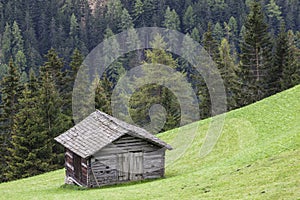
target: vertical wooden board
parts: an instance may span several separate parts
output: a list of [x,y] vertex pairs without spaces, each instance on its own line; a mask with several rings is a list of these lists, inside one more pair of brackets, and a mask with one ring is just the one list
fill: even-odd
[[129,169],[130,171],[129,166],[129,161],[130,163],[129,158],[130,160],[129,155],[130,154],[125,153],[127,154],[123,154],[124,158],[123,163],[123,168],[124,180],[129,180],[129,171],[130,173]]
[[130,171],[130,180],[139,180],[143,179],[143,153],[141,152],[137,153],[130,153],[130,161],[129,165]]
[[118,162],[117,160],[118,164],[117,163],[118,167],[117,168],[118,172],[118,176],[120,181],[126,181],[130,178],[128,177],[129,171],[129,158],[128,154],[118,154]]
[[143,157],[143,153],[141,153],[143,152],[139,153],[138,157],[137,161],[138,159],[138,167],[139,171],[138,172],[139,174],[143,174],[144,170],[144,169],[143,165],[144,167],[143,160],[144,160]]
[[123,155],[122,154],[118,154],[117,157],[117,166],[118,176],[120,181],[123,180],[123,165],[122,167],[123,159]]
[[135,179],[136,163],[135,154],[133,153],[129,153],[129,168],[130,176],[130,180],[134,180]]

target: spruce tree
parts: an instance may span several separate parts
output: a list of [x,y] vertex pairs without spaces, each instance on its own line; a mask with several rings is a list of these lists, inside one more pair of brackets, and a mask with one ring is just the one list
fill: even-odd
[[201,39],[200,40],[200,35],[199,31],[197,27],[193,28],[193,29],[191,33],[191,38],[195,41],[200,43]]
[[[181,87],[186,87],[183,85],[179,86],[171,91],[161,83],[174,83],[175,86],[180,78],[179,71],[178,74],[172,74],[172,76],[166,77],[166,75],[170,73],[164,68],[162,68],[158,65],[168,66],[176,71],[179,67],[178,61],[174,59],[172,55],[161,48],[166,48],[166,43],[161,35],[157,34],[154,39],[150,44],[153,49],[149,50],[145,50],[145,63],[150,64],[143,66],[142,73],[146,75],[148,79],[136,77],[133,83],[138,83],[138,85],[143,85],[143,87],[136,91],[130,99],[130,113],[135,123],[143,127],[148,128],[152,131],[157,130],[158,127],[149,127],[149,123],[158,120],[162,121],[160,113],[158,114],[154,113],[155,118],[150,118],[149,113],[150,108],[155,104],[159,104],[163,106],[166,112],[166,123],[161,131],[165,131],[179,126],[181,113],[180,106],[178,100],[180,99],[184,99],[188,102],[192,102],[191,97],[186,94]],[[149,84],[149,79],[159,79],[156,84]],[[190,123],[189,119],[183,118],[187,121],[182,122],[183,124]],[[174,91],[177,90],[177,95],[182,95],[175,97]]]
[[297,48],[295,44],[295,37],[293,33],[293,31],[289,30],[287,34],[287,53],[286,51],[287,61],[285,58],[285,65],[283,65],[282,74],[281,86],[282,90],[284,90],[292,87],[296,85],[300,84],[300,49]]
[[164,27],[168,28],[166,29],[176,30],[180,30],[180,20],[178,15],[175,10],[171,10],[170,7],[167,7],[165,14]]
[[268,23],[272,30],[271,31],[272,33],[277,34],[279,32],[280,24],[280,23],[282,19],[282,13],[279,6],[277,5],[275,0],[270,0],[269,4],[266,5],[266,11],[268,19]]
[[107,11],[105,17],[107,21],[107,24],[109,27],[113,32],[117,32],[118,30],[118,25],[120,24],[121,20],[122,13],[123,7],[123,6],[120,0],[109,0],[107,4]]
[[124,8],[122,12],[121,19],[120,29],[123,31],[128,30],[126,29],[132,28],[134,27],[131,16],[129,14],[128,10]]
[[195,27],[195,23],[196,17],[194,13],[193,7],[190,4],[186,10],[183,17],[184,32],[188,32],[190,33],[193,29]]
[[2,62],[7,63],[9,63],[8,62],[12,55],[12,38],[11,27],[9,23],[6,23],[5,30],[3,34],[1,42],[2,52]]
[[105,75],[99,80],[100,79],[96,79],[97,83],[97,87],[95,93],[95,107],[103,112],[107,113],[108,114],[112,114],[111,103],[112,88],[112,84]]
[[242,72],[241,76],[243,81],[242,99],[243,99],[242,105],[246,105],[262,99],[263,98],[275,93],[276,89],[277,91],[276,84],[277,80],[273,79],[279,74],[274,74],[275,72],[273,64],[272,45],[268,31],[268,27],[264,20],[264,14],[262,10],[260,2],[254,1],[251,5],[250,9],[251,9],[246,21],[245,26],[244,39],[241,44],[242,55],[241,53]]
[[202,41],[203,46],[209,55],[216,61],[218,56],[218,45],[216,40],[214,39],[212,29],[212,24],[210,23],[208,23],[208,27],[207,31],[203,34]]
[[49,74],[53,80],[55,85],[56,90],[58,90],[59,94],[63,97],[65,93],[64,92],[66,86],[65,84],[64,77],[65,79],[64,66],[64,62],[62,58],[60,58],[56,51],[53,48],[49,50],[46,56],[45,56],[47,60],[45,62],[42,68],[44,68]]
[[224,35],[224,31],[222,27],[219,22],[217,22],[214,27],[213,34],[215,40],[219,43],[220,43]]
[[134,22],[137,26],[138,27],[143,26],[144,22],[143,14],[144,12],[144,5],[142,1],[140,0],[136,0],[134,5],[133,14],[133,18],[134,16],[133,20]]
[[74,13],[71,16],[70,20],[70,24],[69,41],[70,49],[80,48],[78,49],[80,49],[82,45],[81,46],[80,35],[80,29],[79,25],[77,21],[77,19]]
[[[198,99],[200,112],[199,114],[201,119],[204,119],[209,117],[211,112],[210,111],[211,106],[209,92],[207,86],[203,77],[190,63],[183,59],[180,59],[180,67],[183,68],[182,72],[186,73],[190,83],[191,83],[197,95]],[[189,52],[194,52],[198,49],[195,45],[195,41],[193,41],[197,35],[193,36],[194,35],[189,36],[189,34],[187,34],[184,38],[182,45],[183,45],[183,54],[185,58],[188,58],[188,60],[194,59],[194,58],[190,56],[193,55]],[[203,65],[202,67],[207,67]]]
[[83,57],[81,53],[78,49],[75,49],[72,56],[71,61],[69,65],[69,70],[68,68],[66,72],[65,83],[66,86],[64,91],[65,95],[64,100],[65,100],[63,108],[64,113],[72,118],[72,95],[74,87],[75,80],[77,76],[77,73],[79,69],[82,65],[83,61]]
[[64,149],[56,143],[55,144],[54,138],[61,134],[72,126],[71,119],[70,117],[62,113],[62,99],[56,87],[54,79],[51,72],[47,64],[41,67],[41,72],[40,70],[41,78],[41,82],[39,88],[39,95],[38,100],[40,103],[39,108],[43,111],[40,117],[43,128],[41,131],[45,131],[47,136],[46,141],[45,141],[50,147],[51,152],[50,157],[49,169],[56,169],[62,166],[64,158],[63,153]]
[[1,94],[2,96],[0,110],[0,145],[1,150],[0,165],[1,182],[9,180],[3,173],[7,171],[8,163],[10,156],[9,148],[12,148],[11,140],[15,130],[16,116],[18,112],[19,108],[18,101],[19,103],[20,89],[20,77],[19,72],[14,64],[12,59],[11,59],[8,66],[8,73],[3,79],[1,83]]
[[[275,60],[274,64],[278,67],[279,73],[280,82],[282,83],[283,81],[283,76],[282,78],[283,73],[283,69],[286,69],[288,64],[288,49],[289,47],[287,34],[284,21],[283,23],[282,21],[279,34],[277,38],[276,45]],[[279,87],[279,90],[283,89],[281,88],[283,87]]]
[[52,153],[46,131],[42,120],[41,115],[44,111],[40,109],[38,98],[38,83],[33,71],[31,69],[30,75],[30,79],[28,83],[26,83],[25,88],[22,93],[22,96],[19,101],[20,109],[16,115],[16,122],[14,128],[14,133],[12,136],[12,148],[9,149],[11,156],[9,159],[9,169],[6,174],[9,180],[12,180],[36,175],[45,172],[49,170],[50,158]]
[[11,52],[14,59],[15,59],[18,52],[19,51],[25,52],[24,51],[24,42],[23,38],[21,34],[21,31],[16,21],[15,20],[12,26],[12,33],[11,31],[12,36],[11,47],[12,48],[11,51],[13,52]]
[[[104,53],[104,57],[100,59],[103,59],[103,66],[108,66],[109,62],[113,61],[113,56],[119,53],[120,51],[120,45],[113,33],[111,29],[108,28],[106,29],[105,38],[110,38],[112,39],[112,43],[108,43],[108,40],[105,40],[103,46],[104,44],[104,50],[103,48]],[[120,59],[118,59],[111,64],[106,71],[107,78],[114,84],[116,84],[119,78],[125,71],[125,70]]]
[[[40,54],[38,51],[38,43],[35,32],[33,22],[30,15],[28,11],[26,12],[25,21],[25,30],[23,34],[24,36],[24,53],[26,57],[27,63],[27,65],[34,69],[37,74],[38,71],[38,66],[42,64],[42,59]],[[50,37],[51,39],[52,41],[52,37]]]
[[233,110],[233,109],[238,107],[239,98],[240,90],[240,85],[238,76],[239,70],[238,66],[231,53],[230,45],[226,38],[224,38],[221,43],[220,47],[219,48],[220,58],[219,67],[222,77],[224,81],[224,85],[226,90],[227,100],[227,104],[228,110]]

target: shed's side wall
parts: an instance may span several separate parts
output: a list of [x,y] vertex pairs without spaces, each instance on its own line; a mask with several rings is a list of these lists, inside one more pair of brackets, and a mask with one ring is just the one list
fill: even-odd
[[91,157],[88,173],[88,178],[89,176],[88,185],[90,187],[95,187],[104,185],[108,185],[118,183],[123,181],[119,181],[118,159],[118,155],[121,154],[131,152],[143,152],[144,156],[144,167],[143,178],[158,178],[164,176],[164,154],[165,150],[142,139],[133,137],[129,135],[126,135],[113,142]]
[[164,177],[165,171],[165,149],[160,149],[160,150],[153,152],[148,152],[144,154],[144,178],[146,179],[159,178]]
[[75,177],[74,164],[73,159],[75,154],[71,151],[68,149],[66,149],[65,156],[65,162],[66,174],[66,178],[70,177],[76,181],[78,185],[78,183],[83,186],[87,186],[88,177],[88,173],[87,160],[82,158],[81,159],[81,176],[79,179]]

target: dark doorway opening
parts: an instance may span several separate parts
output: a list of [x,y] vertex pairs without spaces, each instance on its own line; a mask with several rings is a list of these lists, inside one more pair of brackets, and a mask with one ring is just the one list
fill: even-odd
[[82,181],[82,174],[81,161],[81,157],[75,154],[73,155],[73,159],[74,171],[75,177],[77,180]]

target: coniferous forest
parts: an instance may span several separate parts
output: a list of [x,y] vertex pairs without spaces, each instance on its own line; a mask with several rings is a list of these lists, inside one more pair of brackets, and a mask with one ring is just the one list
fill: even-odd
[[[0,182],[8,181],[35,175],[64,167],[64,149],[52,139],[73,126],[72,111],[72,91],[77,72],[87,54],[106,38],[131,28],[150,27],[163,27],[187,34],[202,45],[217,65],[224,81],[227,97],[227,109],[231,110],[245,106],[292,87],[300,83],[300,1],[296,0],[137,0],[131,1],[125,0],[1,0],[0,5],[0,39],[1,53],[0,74],[1,86],[0,125]],[[98,80],[95,99],[96,108],[112,115],[111,96],[120,76],[126,71],[143,63],[161,63],[171,66],[177,71],[185,75],[198,96],[201,119],[211,117],[211,103],[207,87],[202,77],[196,73],[192,66],[184,60],[169,52],[155,49],[160,45],[164,45],[164,38],[158,35],[151,43],[152,47],[123,57],[112,64]],[[180,126],[180,111],[176,98],[169,89],[156,85],[147,85],[135,92],[130,101],[131,115],[136,124],[141,125],[149,122],[149,108],[154,104],[163,104],[167,113],[167,120],[161,132]],[[112,49],[121,48],[121,44],[115,43],[105,47]]]

